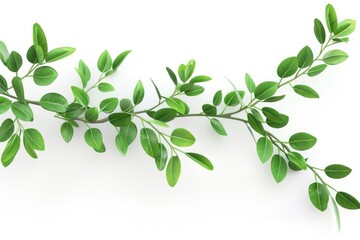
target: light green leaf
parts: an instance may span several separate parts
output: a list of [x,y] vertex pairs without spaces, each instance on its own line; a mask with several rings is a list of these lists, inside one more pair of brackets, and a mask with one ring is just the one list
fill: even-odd
[[83,88],[85,88],[91,77],[91,73],[90,70],[86,64],[81,60],[79,62],[78,69],[76,69],[77,72],[81,79]]
[[108,51],[106,49],[100,56],[97,63],[97,66],[100,72],[104,73],[109,71],[112,67],[112,60],[110,55]]
[[298,168],[302,170],[306,170],[307,169],[307,165],[306,161],[302,155],[296,152],[288,152],[286,155],[289,161],[293,164]]
[[158,152],[159,152],[155,158],[155,162],[157,167],[159,171],[161,171],[165,168],[168,156],[168,153],[166,148],[164,144],[160,143],[159,142],[158,148]]
[[119,103],[119,100],[116,98],[109,98],[102,100],[100,104],[100,110],[106,113],[112,113],[117,107]]
[[33,78],[35,83],[40,86],[45,86],[49,85],[55,81],[58,75],[57,71],[54,69],[48,66],[44,66],[36,69],[34,72]]
[[344,178],[350,174],[352,170],[352,169],[346,166],[339,164],[334,164],[327,166],[325,169],[325,174],[329,177],[335,179],[339,179]]
[[33,121],[33,113],[31,109],[28,104],[17,102],[13,102],[11,106],[11,109],[14,115],[21,120],[26,121]]
[[170,139],[173,144],[180,147],[188,147],[194,144],[196,140],[194,136],[186,129],[182,128],[176,128],[172,133]]
[[295,74],[299,67],[299,62],[297,58],[298,57],[291,57],[282,61],[279,65],[277,69],[277,73],[280,78],[284,78],[292,76],[294,74]]
[[225,129],[219,120],[214,118],[211,118],[210,121],[210,123],[212,127],[218,134],[223,136],[227,136],[227,133]]
[[73,95],[74,96],[76,101],[80,104],[85,107],[89,105],[90,99],[87,93],[82,89],[75,86],[72,86],[71,88]]
[[251,94],[252,93],[255,91],[256,85],[252,78],[251,77],[247,72],[245,75],[245,81],[247,88]]
[[145,93],[143,85],[141,80],[139,80],[136,85],[133,93],[133,101],[135,105],[137,105],[141,103],[144,97],[144,93]]
[[128,50],[126,51],[125,51],[118,55],[115,59],[112,65],[112,69],[115,70],[117,70],[119,66],[120,66],[127,56],[131,51],[132,50]]
[[98,86],[99,91],[104,92],[110,92],[115,90],[115,88],[111,84],[103,82],[104,83],[100,83]]
[[181,114],[185,114],[186,112],[186,104],[180,99],[172,97],[173,98],[167,98],[166,101],[167,105],[175,110],[179,113]]
[[290,145],[293,149],[302,151],[307,150],[313,147],[316,143],[317,139],[313,136],[307,133],[303,132],[299,132],[299,133],[294,134],[290,137],[289,142]]
[[94,122],[98,119],[99,113],[99,112],[97,107],[93,107],[86,109],[85,114],[85,119],[90,122]]
[[327,67],[327,65],[325,64],[320,64],[320,65],[313,67],[312,68],[308,70],[308,75],[309,77],[313,77],[318,75],[324,71]]
[[38,45],[42,48],[44,55],[44,57],[46,57],[48,52],[48,46],[46,37],[44,32],[40,25],[37,23],[36,22],[33,26],[33,43],[34,45]]
[[119,134],[126,136],[127,142],[129,146],[135,139],[137,134],[137,129],[136,125],[132,122],[131,123],[127,125],[120,128],[120,130]]
[[187,152],[186,155],[187,156],[203,167],[209,170],[213,170],[214,169],[213,165],[210,161],[209,159],[204,156],[200,154],[196,153]]
[[51,50],[47,55],[46,58],[46,62],[54,62],[66,57],[74,53],[75,52],[75,48],[69,47],[62,47]]
[[266,133],[264,128],[262,124],[253,114],[249,113],[248,112],[247,117],[248,121],[251,128],[260,134],[264,136],[266,136]]
[[257,152],[257,153],[261,162],[264,163],[268,161],[271,157],[273,153],[273,146],[271,140],[266,137],[261,137],[257,142],[257,148],[256,146]]
[[256,88],[254,93],[256,98],[260,100],[263,100],[268,98],[274,95],[276,92],[278,88],[278,83],[276,82],[267,81],[269,82],[264,82],[259,84]]
[[6,145],[4,150],[3,151],[1,158],[2,163],[4,167],[5,167],[9,166],[15,157],[19,149],[20,145],[20,139],[19,135],[15,134],[9,139],[9,140]]
[[312,183],[309,187],[308,191],[309,197],[312,203],[315,207],[321,211],[325,211],[327,208],[329,200],[329,193],[326,186],[322,184],[315,182],[317,183]]
[[[174,70],[172,70],[168,67],[166,67],[166,69],[168,73],[168,74],[176,87],[177,84],[177,79],[176,74],[172,71]],[[181,70],[182,72],[182,69]]]
[[172,156],[169,161],[168,166],[167,164],[166,175],[167,181],[169,185],[169,186],[174,187],[177,183],[180,176],[181,170],[181,164],[180,159],[176,156]]
[[203,75],[199,75],[201,76],[196,76],[191,79],[189,83],[195,84],[196,83],[206,82],[211,80],[211,77]]
[[14,121],[12,119],[8,118],[7,117],[2,123],[0,127],[0,142],[3,142],[8,140],[12,135],[14,131]]
[[70,142],[73,136],[74,132],[72,125],[67,122],[66,122],[61,125],[61,134],[65,142],[68,143]]
[[336,31],[338,24],[336,12],[334,8],[331,4],[327,4],[325,14],[327,26],[330,33],[334,33],[332,32]]
[[10,109],[12,103],[9,99],[2,97],[0,97],[0,114],[2,114],[6,112]]
[[345,61],[348,57],[348,56],[344,51],[340,50],[331,50],[324,55],[322,60],[327,64],[330,65],[336,65],[341,63]]
[[336,30],[335,31],[335,36],[338,37],[345,37],[349,35],[354,32],[356,25],[356,21],[351,19],[346,19],[339,23]]
[[21,78],[17,77],[14,77],[12,80],[12,84],[17,97],[18,97],[18,101],[24,103],[25,103],[24,90],[23,84]]
[[190,60],[187,64],[185,70],[185,81],[187,81],[192,75],[195,69],[196,62],[194,61],[196,60]]
[[149,128],[142,128],[140,131],[140,141],[143,148],[145,152],[146,153],[150,156],[154,158],[156,158],[156,157],[159,152],[159,144],[157,136],[153,130]]
[[15,51],[12,51],[9,56],[7,60],[6,65],[9,70],[13,72],[18,72],[18,71],[21,67],[23,62],[22,59],[21,55]]
[[190,96],[197,96],[203,93],[205,90],[202,86],[190,84],[192,85],[186,90],[185,91],[185,95]]
[[[233,92],[229,92],[224,98],[224,101],[225,105],[230,106],[235,106],[239,104],[240,102],[240,101],[236,92],[237,91],[231,91]],[[238,91],[238,95],[239,93],[241,100],[245,96],[245,92],[243,91]]]
[[306,46],[298,53],[297,58],[297,59],[299,63],[299,68],[304,68],[308,67],[313,63],[313,59],[314,59],[313,53],[310,47],[308,46]]
[[23,131],[24,135],[24,141],[26,141],[32,149],[42,151],[46,150],[45,149],[45,145],[43,137],[39,131],[33,128],[28,128],[30,129],[26,129]]
[[304,85],[295,85],[293,88],[294,91],[298,94],[304,97],[309,98],[319,98],[319,95],[315,90],[308,86]]
[[221,104],[222,100],[222,90],[218,90],[214,95],[213,100],[213,105],[215,106],[219,106]]
[[40,105],[45,109],[50,111],[62,113],[66,112],[68,105],[66,98],[61,95],[57,93],[46,93],[40,100]]
[[121,154],[121,155],[125,156],[127,152],[128,148],[128,144],[127,140],[126,135],[120,134],[119,132],[115,138],[115,143],[118,150]]
[[285,159],[280,155],[277,154],[273,156],[271,162],[271,171],[274,178],[277,183],[279,183],[286,177],[287,173],[287,167]]
[[6,67],[6,63],[9,56],[9,53],[7,48],[4,42],[0,41],[0,59]]
[[88,145],[96,150],[100,150],[102,148],[103,142],[102,134],[100,130],[96,128],[90,128],[85,132],[84,137],[85,140]]

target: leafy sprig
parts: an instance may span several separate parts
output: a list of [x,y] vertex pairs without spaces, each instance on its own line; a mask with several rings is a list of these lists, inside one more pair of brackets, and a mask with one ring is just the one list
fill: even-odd
[[205,75],[194,75],[196,63],[193,59],[186,64],[181,64],[175,72],[167,66],[166,70],[175,87],[169,96],[162,95],[160,89],[151,79],[158,98],[153,107],[146,109],[138,109],[145,97],[145,89],[140,79],[136,84],[131,98],[106,97],[98,105],[91,102],[91,92],[95,90],[105,93],[113,92],[116,88],[106,80],[117,71],[130,52],[125,50],[113,60],[108,51],[102,52],[97,62],[97,67],[100,74],[99,78],[92,83],[92,72],[83,60],[80,60],[76,70],[80,80],[79,86],[70,86],[74,99],[70,102],[61,94],[52,92],[47,93],[38,100],[31,100],[26,98],[23,82],[26,78],[32,78],[37,86],[48,86],[58,78],[58,72],[49,65],[70,55],[76,50],[70,47],[60,47],[49,51],[46,35],[40,25],[36,23],[33,28],[33,44],[26,53],[26,57],[31,66],[25,74],[20,76],[19,72],[24,63],[21,55],[15,51],[9,52],[5,44],[0,41],[0,58],[3,63],[15,76],[9,82],[0,74],[0,115],[11,109],[14,117],[5,119],[0,126],[0,142],[7,142],[0,159],[5,168],[11,164],[20,148],[21,142],[30,157],[37,158],[38,151],[45,151],[44,138],[36,128],[24,128],[22,122],[30,122],[34,120],[32,105],[40,106],[44,109],[53,113],[62,123],[60,131],[65,142],[71,142],[75,129],[81,124],[85,125],[84,141],[97,152],[106,152],[101,129],[96,128],[97,124],[108,123],[114,127],[117,133],[114,142],[121,155],[125,155],[138,134],[143,151],[152,158],[159,172],[166,168],[166,176],[168,184],[173,187],[177,184],[181,173],[181,158],[186,157],[208,170],[213,170],[213,165],[205,155],[185,150],[196,142],[195,136],[185,128],[168,129],[171,121],[177,118],[190,117],[204,117],[216,133],[223,136],[228,134],[221,120],[226,119],[240,122],[246,125],[256,143],[256,150],[262,164],[271,161],[270,168],[275,181],[279,183],[284,180],[289,170],[295,171],[308,170],[314,175],[314,182],[309,186],[308,193],[311,203],[321,211],[325,211],[331,199],[339,227],[340,223],[338,205],[347,209],[360,209],[360,203],[352,195],[338,190],[325,181],[323,174],[332,179],[341,179],[352,173],[349,167],[339,164],[333,164],[323,168],[313,166],[309,159],[301,152],[313,148],[317,141],[316,137],[306,132],[295,133],[286,140],[279,139],[271,130],[286,127],[290,117],[269,106],[274,102],[282,101],[286,95],[277,95],[280,88],[288,86],[297,94],[306,98],[319,98],[317,91],[307,85],[299,84],[295,85],[295,81],[302,77],[315,77],[324,71],[328,66],[340,64],[349,57],[343,50],[330,48],[349,41],[348,37],[355,29],[356,21],[349,19],[338,22],[335,10],[332,5],[327,5],[325,13],[327,32],[322,22],[316,18],[314,22],[314,34],[320,45],[318,54],[314,55],[313,49],[308,46],[303,47],[296,56],[288,57],[279,64],[277,71],[278,81],[267,81],[257,84],[249,74],[244,75],[246,90],[240,90],[229,80],[233,90],[225,94],[220,89],[215,93],[210,103],[203,103],[201,113],[190,113],[190,108],[186,102],[187,98],[202,94],[205,90],[204,84],[212,79]]

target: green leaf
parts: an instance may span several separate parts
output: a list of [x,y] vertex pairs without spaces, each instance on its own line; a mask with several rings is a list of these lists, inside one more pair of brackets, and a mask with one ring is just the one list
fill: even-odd
[[344,178],[350,174],[352,170],[352,169],[346,166],[339,164],[334,164],[327,166],[325,169],[325,174],[329,177],[335,179],[339,179]]
[[257,99],[262,100],[272,97],[276,92],[278,88],[278,83],[276,82],[267,81],[267,82],[260,83],[256,88],[254,94]]
[[360,209],[360,204],[358,200],[356,198],[349,194],[348,193],[339,191],[336,195],[336,202],[342,207],[351,210]]
[[182,128],[176,128],[171,134],[171,135],[170,139],[173,144],[180,147],[188,147],[194,144],[196,140],[194,136],[186,129]]
[[159,171],[161,171],[165,168],[168,156],[168,153],[166,148],[164,144],[160,143],[159,142],[158,149],[159,152],[155,158],[155,162],[157,167]]
[[8,118],[3,121],[0,127],[0,142],[2,142],[6,141],[10,138],[14,131],[14,121],[12,119]]
[[317,139],[313,136],[307,133],[301,132],[294,134],[290,137],[289,142],[290,145],[293,149],[302,151],[307,150],[313,147],[316,143]]
[[19,102],[25,103],[24,90],[23,84],[21,78],[17,77],[14,77],[12,80],[12,84],[17,97]]
[[264,107],[262,110],[263,114],[265,115],[267,119],[266,120],[267,124],[271,127],[277,128],[281,128],[287,125],[289,121],[289,117],[285,115],[280,113],[274,109],[269,107]]
[[324,44],[326,39],[326,34],[325,29],[322,23],[319,19],[315,19],[314,22],[314,32],[316,37],[320,44]]
[[128,148],[128,143],[126,135],[120,134],[119,132],[115,138],[115,143],[118,150],[121,154],[121,155],[125,156],[127,152]]
[[339,23],[337,28],[335,32],[335,36],[338,37],[345,37],[349,35],[354,32],[356,25],[356,21],[351,19],[346,19]]
[[119,103],[119,100],[116,98],[109,98],[102,100],[100,104],[100,110],[106,113],[112,113],[117,107]]
[[305,68],[310,66],[313,62],[314,58],[313,53],[310,47],[308,46],[306,46],[298,53],[297,58],[297,59],[299,63],[299,68]]
[[205,89],[201,86],[197,85],[192,85],[192,86],[185,90],[185,95],[190,96],[197,96],[203,93]]
[[25,137],[24,135],[23,138],[23,145],[25,149],[29,156],[30,156],[35,159],[39,158],[38,157],[37,153],[35,151],[28,141]]
[[196,60],[190,60],[187,64],[185,70],[185,81],[187,81],[192,75],[195,69],[196,62],[194,61]]
[[35,150],[44,151],[45,149],[45,145],[43,137],[39,131],[33,128],[28,128],[30,129],[26,129],[23,131],[24,135],[24,141],[25,141],[29,144],[31,148]]
[[115,90],[115,88],[113,87],[114,86],[108,83],[103,82],[99,84],[98,87],[99,91],[104,92],[111,92]]
[[125,51],[118,55],[113,62],[112,67],[113,70],[117,70],[119,66],[120,66],[127,56],[131,51],[132,50],[129,50]]
[[79,62],[78,69],[76,69],[77,72],[81,79],[83,88],[85,88],[91,77],[91,73],[90,70],[86,64],[81,60]]
[[137,105],[141,103],[144,97],[144,88],[142,83],[141,80],[139,80],[136,85],[133,93],[133,101],[135,105]]
[[331,4],[327,4],[325,14],[327,26],[330,33],[334,33],[332,32],[336,31],[338,24],[336,12],[334,8]]
[[313,67],[312,68],[308,70],[308,75],[309,77],[313,77],[318,75],[324,71],[326,69],[327,65],[325,64],[320,64],[320,65]]
[[348,56],[344,51],[340,50],[331,50],[324,55],[322,60],[327,64],[330,65],[336,65],[341,63],[345,61],[348,57]]
[[[239,104],[240,102],[240,101],[236,92],[237,91],[231,91],[233,92],[229,92],[224,98],[224,101],[225,105],[230,106],[235,106]],[[239,94],[241,99],[243,99],[243,98],[245,94],[245,92],[243,91],[238,91],[238,95]]]
[[306,161],[302,155],[296,152],[288,152],[286,155],[289,161],[293,164],[298,168],[302,170],[306,170],[307,169],[307,165]]
[[295,85],[293,88],[294,91],[298,94],[304,97],[309,98],[319,98],[319,95],[315,90],[308,86],[304,85]]
[[213,105],[215,106],[219,106],[221,104],[222,100],[222,90],[218,90],[214,95],[213,100]]
[[159,101],[160,102],[162,98],[161,94],[159,89],[155,83],[152,79],[150,79],[154,87],[158,97]]
[[280,95],[278,96],[274,96],[266,99],[262,102],[276,102],[281,100],[286,97],[284,96],[286,95]]
[[100,72],[104,73],[109,71],[112,67],[112,60],[110,55],[108,51],[106,49],[100,56],[97,63],[97,66]]
[[202,104],[202,109],[205,115],[210,116],[216,116],[217,112],[217,108],[214,106],[210,104],[204,104],[203,106]]
[[273,145],[271,141],[271,140],[266,137],[261,137],[257,142],[257,147],[256,145],[257,153],[261,162],[264,163],[270,159],[273,153]]
[[12,51],[9,56],[7,60],[6,65],[9,70],[13,72],[18,72],[18,71],[21,67],[23,62],[22,59],[21,55],[15,51]]
[[177,114],[177,111],[171,108],[164,108],[155,112],[153,116],[154,119],[164,122],[168,122],[171,121],[176,118]]
[[7,91],[8,87],[6,79],[1,75],[0,76],[0,94],[5,93]]
[[135,124],[131,122],[131,123],[127,125],[120,128],[120,130],[119,134],[126,136],[127,142],[129,146],[135,139],[137,134],[137,128]]
[[71,86],[71,88],[73,95],[74,96],[76,101],[80,104],[85,107],[89,105],[90,99],[87,93],[82,89],[75,86]]
[[87,144],[91,147],[96,150],[100,150],[102,147],[103,143],[102,134],[100,130],[96,128],[90,128],[85,132],[84,137],[84,138]]
[[277,73],[280,78],[284,78],[292,76],[294,74],[295,74],[299,67],[299,62],[297,57],[291,57],[282,61],[279,65],[277,69]]
[[28,50],[26,56],[29,62],[35,64],[35,63],[39,63],[40,64],[44,62],[44,55],[42,47],[38,45],[32,45]]
[[[177,85],[177,79],[176,74],[172,71],[174,70],[172,70],[168,67],[166,67],[166,69],[168,73],[168,74],[173,82],[176,87]],[[183,71],[183,69],[180,70]],[[179,75],[180,77],[180,74]]]
[[46,93],[40,100],[40,105],[45,109],[50,111],[62,113],[66,112],[68,105],[66,98],[61,95],[57,93]]
[[74,53],[75,52],[75,48],[69,47],[62,47],[51,50],[47,55],[46,58],[46,62],[54,62],[66,57]]
[[157,156],[159,148],[159,144],[157,136],[153,130],[149,128],[142,128],[140,131],[140,141],[143,148],[145,152],[146,153],[150,156],[154,158]]
[[172,97],[173,98],[167,98],[166,101],[167,105],[178,112],[178,113],[183,114],[187,113],[186,112],[186,104],[180,99]]
[[66,122],[62,124],[61,127],[60,132],[61,130],[61,134],[65,142],[68,143],[70,142],[73,136],[74,132],[72,125],[67,122]]
[[6,67],[6,63],[8,59],[9,55],[8,49],[7,48],[4,42],[0,41],[0,59]]
[[0,114],[2,114],[6,112],[10,109],[12,103],[9,99],[2,97],[0,97]]
[[280,155],[277,154],[273,156],[271,162],[271,171],[274,178],[277,183],[279,183],[286,177],[287,173],[287,167],[285,159]]
[[40,25],[37,23],[36,22],[33,26],[33,44],[35,45],[39,45],[42,49],[45,57],[47,56],[48,50],[48,46],[46,37],[44,32]]
[[248,112],[247,117],[248,121],[251,128],[260,134],[264,136],[266,136],[266,133],[264,128],[262,124],[253,114],[249,113]]
[[86,109],[85,114],[85,119],[90,122],[94,122],[98,119],[99,113],[98,108],[94,107]]
[[15,157],[19,149],[20,145],[20,139],[19,135],[15,134],[9,139],[9,140],[6,145],[4,150],[3,151],[1,158],[2,163],[4,167],[5,167],[9,166]]
[[212,127],[218,134],[223,136],[227,136],[227,133],[225,129],[219,120],[214,118],[211,118],[210,121],[210,123]]
[[191,79],[189,83],[195,84],[196,83],[206,82],[211,80],[211,77],[203,75],[199,75],[201,76],[196,76]]
[[26,121],[33,121],[33,113],[31,109],[28,104],[24,103],[17,102],[13,102],[11,106],[11,109],[14,115],[21,120]]
[[251,77],[247,72],[245,75],[245,81],[247,88],[251,94],[252,93],[255,91],[256,85],[252,78]]
[[312,203],[315,207],[321,211],[325,211],[327,208],[329,200],[329,193],[326,186],[322,184],[315,182],[317,183],[312,183],[309,187],[308,191],[309,197]]
[[133,112],[134,107],[130,99],[125,98],[120,100],[120,104],[119,104],[122,111],[125,112]]
[[336,219],[337,226],[338,232],[340,231],[341,227],[341,222],[340,215],[338,207],[334,198],[330,195],[330,196],[332,203]]
[[70,104],[69,104],[67,109],[65,113],[63,114],[65,118],[69,118],[70,119],[75,118],[79,116],[85,111],[85,107],[78,103],[72,103]]
[[114,113],[110,115],[109,116],[108,118],[111,124],[116,127],[122,127],[130,124],[131,120],[131,115],[130,115],[126,113]]
[[167,164],[166,175],[167,181],[169,185],[169,186],[174,187],[177,183],[180,176],[181,170],[181,164],[180,159],[176,156],[172,156],[169,161],[168,166]]
[[209,159],[204,156],[200,154],[196,153],[187,152],[186,155],[187,156],[203,167],[209,170],[213,170],[214,169],[213,165],[210,161]]
[[40,86],[45,86],[49,85],[55,81],[58,75],[57,71],[54,69],[48,66],[44,66],[36,69],[34,72],[33,78],[35,83]]

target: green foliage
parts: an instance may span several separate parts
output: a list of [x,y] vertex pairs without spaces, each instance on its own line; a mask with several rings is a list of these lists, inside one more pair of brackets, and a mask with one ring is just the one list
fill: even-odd
[[287,171],[287,167],[285,159],[280,155],[278,154],[276,154],[272,157],[271,162],[271,171],[274,178],[277,183],[280,183],[286,177]]
[[33,78],[35,83],[40,86],[45,86],[49,85],[55,81],[58,76],[58,74],[54,68],[48,66],[44,66],[36,69],[34,72]]
[[[238,91],[236,94],[236,91],[231,91],[233,92],[229,92],[224,98],[224,101],[225,105],[230,106],[237,106],[240,102],[243,97],[244,97],[245,93],[244,91]],[[240,100],[237,94],[239,94],[239,95],[241,99]]]
[[326,38],[326,34],[325,29],[322,23],[319,19],[315,19],[314,22],[314,32],[316,37],[320,44],[326,43],[325,42]]
[[100,104],[100,110],[106,113],[112,113],[117,107],[119,103],[119,100],[116,98],[109,98],[102,100]]
[[196,140],[194,136],[186,129],[182,128],[177,128],[171,133],[171,137],[170,139],[173,144],[180,147],[188,147],[194,144]]
[[57,93],[46,93],[40,100],[40,104],[44,109],[55,112],[62,113],[66,112],[68,105],[66,98],[61,95]]
[[19,119],[25,121],[33,121],[34,117],[33,113],[29,105],[25,103],[17,102],[13,102],[11,106],[11,109],[14,115]]
[[273,145],[270,139],[265,137],[261,137],[257,142],[256,147],[257,153],[261,162],[264,163],[270,159],[273,153]]
[[15,135],[12,135],[10,139],[9,139],[1,156],[1,161],[4,167],[6,167],[10,165],[14,159],[20,147],[20,138],[18,134],[13,134]]
[[327,208],[329,200],[329,193],[326,186],[320,183],[315,182],[317,183],[312,183],[309,187],[308,191],[309,197],[312,203],[315,207],[321,211],[325,211]]
[[21,67],[23,63],[22,57],[21,56],[18,52],[14,51],[12,51],[9,56],[7,60],[6,65],[9,70],[13,72],[18,72],[18,71]]
[[112,59],[108,51],[106,49],[100,56],[97,63],[98,70],[103,73],[108,72],[112,67]]
[[101,131],[99,129],[95,128],[89,128],[86,132],[85,131],[84,138],[87,144],[91,147],[96,150],[100,150],[103,144],[102,135]]
[[259,84],[256,88],[254,92],[255,97],[260,100],[263,100],[272,97],[276,92],[278,88],[278,84],[279,83],[275,82],[267,81],[269,82],[264,82]]
[[212,164],[209,159],[202,155],[201,154],[188,152],[189,153],[185,153],[189,158],[193,160],[200,165],[205,168],[209,170],[213,170],[214,168]]
[[172,156],[169,161],[168,166],[167,164],[166,175],[167,181],[169,185],[169,186],[174,187],[177,183],[180,176],[181,170],[181,164],[180,159],[176,156]]
[[223,136],[227,136],[227,133],[221,122],[217,119],[215,118],[211,118],[210,121],[210,123],[212,127],[218,134]]
[[334,33],[336,30],[338,25],[337,16],[336,12],[334,8],[331,4],[327,4],[325,14],[327,26],[330,33]]
[[290,137],[289,142],[290,145],[293,149],[302,151],[307,150],[311,148],[316,144],[317,140],[315,137],[307,133],[301,132],[294,134]]
[[[296,73],[299,67],[299,62],[297,57],[291,57],[282,61],[279,65],[277,69],[277,73],[280,78],[284,78],[289,77]],[[301,57],[303,57],[302,55]]]
[[215,106],[219,106],[221,104],[222,100],[222,90],[218,90],[214,95],[213,100],[213,105]]
[[340,50],[332,50],[328,52],[323,56],[323,60],[326,64],[331,65],[336,65],[341,63],[345,61],[348,57],[348,56],[344,51]]
[[329,177],[335,179],[339,179],[343,178],[347,176],[351,173],[352,170],[348,167],[340,164],[334,164],[327,166],[325,169],[325,174]]
[[336,193],[336,202],[342,207],[351,210],[360,209],[360,204],[358,200],[356,198],[349,194],[345,192],[340,192],[340,191]]
[[73,95],[74,96],[76,101],[80,104],[85,107],[89,105],[90,99],[87,93],[83,90],[82,89],[75,86],[72,86],[71,88]]
[[46,62],[51,63],[49,62],[54,62],[64,58],[74,53],[75,52],[75,48],[69,47],[62,47],[51,50],[47,55],[46,58]]
[[319,98],[319,95],[315,90],[308,86],[304,85],[295,85],[293,88],[296,93],[306,98]]
[[141,80],[139,80],[135,87],[133,95],[133,101],[135,105],[137,105],[141,103],[144,97],[144,88],[142,83]]

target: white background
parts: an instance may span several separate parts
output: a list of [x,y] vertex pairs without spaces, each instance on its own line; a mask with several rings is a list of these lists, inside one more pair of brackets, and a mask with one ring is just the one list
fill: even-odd
[[[236,122],[224,122],[229,135],[226,139],[215,134],[205,119],[177,119],[171,126],[187,126],[198,139],[191,149],[209,156],[215,166],[214,172],[205,170],[187,158],[182,158],[182,175],[176,188],[168,188],[164,173],[157,171],[153,161],[142,152],[138,140],[131,146],[128,156],[122,158],[112,143],[116,132],[108,125],[103,127],[107,152],[100,155],[87,147],[83,140],[84,125],[78,129],[71,144],[64,144],[59,132],[61,121],[39,108],[34,107],[35,121],[25,126],[39,128],[46,139],[46,151],[39,154],[39,159],[33,161],[22,148],[10,167],[0,169],[0,239],[18,239],[239,239],[243,236],[302,239],[317,236],[330,239],[355,239],[359,234],[360,212],[341,209],[342,231],[338,235],[331,205],[324,214],[316,210],[308,200],[307,187],[314,179],[310,171],[290,173],[282,184],[276,184],[271,176],[269,164],[261,165],[256,155],[254,143],[244,125]],[[131,97],[133,88],[138,79],[142,79],[146,88],[146,97],[141,107],[145,108],[154,105],[156,97],[149,78],[153,78],[165,95],[173,89],[165,70],[165,65],[174,68],[192,58],[197,60],[196,73],[210,75],[214,80],[206,84],[206,92],[202,96],[188,99],[194,112],[198,112],[202,104],[210,102],[216,89],[232,90],[223,76],[229,77],[240,88],[244,88],[244,73],[249,72],[257,83],[268,80],[276,80],[276,69],[279,62],[287,57],[295,55],[307,44],[318,52],[318,45],[313,33],[313,19],[317,17],[324,21],[324,11],[327,1],[150,1],[32,1],[2,1],[0,39],[6,43],[9,49],[25,54],[32,41],[32,24],[39,21],[47,35],[50,49],[65,45],[77,47],[77,52],[71,57],[54,65],[60,76],[54,84],[46,88],[35,86],[30,78],[25,82],[27,98],[38,99],[46,92],[58,91],[70,98],[70,85],[79,85],[80,81],[74,69],[81,57],[92,68],[94,77],[98,76],[96,65],[97,57],[106,48],[114,57],[123,50],[133,50],[111,81],[117,88],[116,94],[91,94],[92,101],[110,96]],[[312,165],[324,167],[332,163],[343,163],[353,168],[353,173],[345,180],[329,180],[333,186],[360,198],[359,122],[357,117],[359,84],[358,73],[360,58],[359,30],[349,43],[338,47],[348,52],[350,57],[344,64],[328,68],[325,73],[312,79],[304,78],[298,81],[310,85],[320,93],[320,100],[309,100],[296,95],[288,88],[281,89],[287,96],[283,102],[273,105],[290,116],[290,122],[286,129],[274,132],[284,139],[297,131],[306,131],[318,137],[318,142],[314,148],[305,153]],[[332,0],[340,18],[360,19],[359,9],[354,1]],[[11,75],[1,66],[1,73],[9,79]]]

